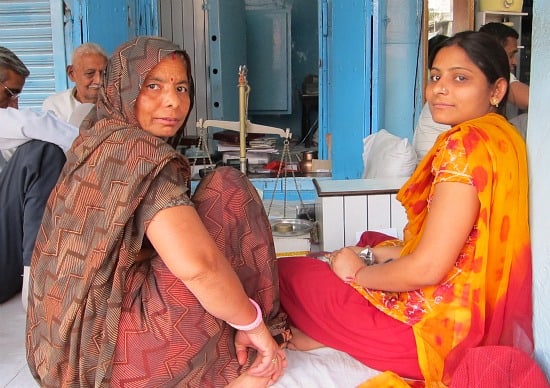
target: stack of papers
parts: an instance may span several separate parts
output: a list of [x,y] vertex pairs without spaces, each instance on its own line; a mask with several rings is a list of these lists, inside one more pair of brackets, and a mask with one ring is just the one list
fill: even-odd
[[[278,151],[276,147],[276,138],[263,138],[263,139],[250,140],[246,149],[248,153],[249,152],[277,153]],[[218,152],[240,152],[240,147],[238,144],[222,142],[218,142]]]

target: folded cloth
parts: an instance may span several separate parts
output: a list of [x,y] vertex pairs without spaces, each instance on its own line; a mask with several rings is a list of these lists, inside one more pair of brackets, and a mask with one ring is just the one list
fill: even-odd
[[317,349],[306,351],[286,350],[288,365],[283,376],[271,387],[276,388],[312,387],[335,388],[350,388],[357,387],[361,382],[378,375],[381,372],[368,367],[347,354],[332,348],[323,347]]
[[452,377],[450,388],[492,387],[505,388],[525,387],[536,388],[545,388],[550,387],[550,384],[542,371],[533,358],[521,350],[507,346],[482,346],[469,349],[459,364]]

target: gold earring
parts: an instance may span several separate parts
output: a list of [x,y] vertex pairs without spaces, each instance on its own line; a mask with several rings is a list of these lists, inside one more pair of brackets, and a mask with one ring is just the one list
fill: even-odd
[[496,108],[500,107],[499,106],[499,102],[498,99],[494,98],[493,100],[492,98],[491,105],[492,105]]

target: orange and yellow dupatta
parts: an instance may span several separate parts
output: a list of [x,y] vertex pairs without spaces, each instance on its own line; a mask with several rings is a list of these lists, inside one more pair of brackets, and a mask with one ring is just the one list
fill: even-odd
[[[455,164],[466,169],[464,182],[476,186],[481,206],[476,227],[471,235],[473,243],[466,244],[453,269],[442,284],[406,293],[390,293],[355,287],[377,307],[398,320],[411,324],[416,340],[419,362],[427,387],[440,387],[448,385],[453,372],[468,348],[485,345],[504,345],[517,347],[529,353],[532,351],[531,256],[528,217],[528,175],[525,143],[519,132],[500,115],[492,113],[456,126],[439,136],[434,146],[398,194],[398,198],[406,209],[409,222],[404,232],[405,236],[402,256],[412,252],[422,237],[424,225],[429,209],[427,201],[436,183],[445,180],[446,170],[452,170]],[[360,387],[400,387],[408,385],[393,373],[387,372],[365,383]],[[441,158],[442,154],[453,155],[453,158]],[[456,161],[457,155],[466,159]]]

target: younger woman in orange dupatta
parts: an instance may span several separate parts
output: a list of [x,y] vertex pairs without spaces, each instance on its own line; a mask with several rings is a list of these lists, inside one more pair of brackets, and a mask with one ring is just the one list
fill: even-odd
[[308,258],[279,260],[282,305],[296,329],[291,343],[297,350],[328,346],[347,352],[372,368],[387,372],[364,384],[365,387],[409,386],[400,376],[421,385],[436,387],[448,385],[457,366],[469,348],[487,345],[503,345],[516,347],[528,353],[532,352],[531,260],[528,213],[528,176],[525,144],[520,133],[501,115],[506,103],[509,69],[506,53],[494,38],[479,32],[464,32],[456,35],[441,45],[430,60],[430,81],[425,92],[434,120],[453,127],[441,135],[398,194],[398,198],[406,209],[408,220],[402,243],[386,242],[366,250],[362,247],[345,247],[330,254],[330,265]]

